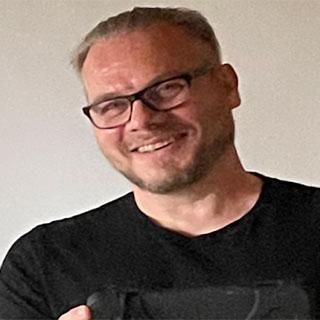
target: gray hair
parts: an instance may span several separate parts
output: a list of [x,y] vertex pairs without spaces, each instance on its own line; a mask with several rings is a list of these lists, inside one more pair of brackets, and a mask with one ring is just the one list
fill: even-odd
[[139,28],[146,27],[157,23],[164,22],[168,24],[182,28],[188,35],[199,39],[208,44],[212,50],[213,54],[214,63],[220,63],[221,61],[220,47],[218,41],[212,28],[205,17],[197,11],[184,8],[171,8],[149,7],[135,7],[130,11],[126,11],[101,22],[87,34],[76,50],[72,59],[72,63],[75,69],[79,73],[81,73],[84,62],[91,47],[98,40],[107,38],[111,35],[121,32],[129,32]]

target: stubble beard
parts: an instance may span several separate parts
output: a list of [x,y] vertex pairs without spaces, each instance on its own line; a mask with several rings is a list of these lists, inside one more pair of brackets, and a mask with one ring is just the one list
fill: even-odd
[[194,151],[193,157],[183,170],[177,170],[177,172],[168,177],[158,180],[148,181],[137,174],[130,168],[125,170],[117,168],[115,168],[132,183],[141,189],[148,192],[158,194],[166,194],[181,191],[181,190],[190,186],[197,182],[209,174],[213,169],[225,153],[229,146],[233,144],[234,140],[234,129],[225,127],[220,130],[219,135],[215,137],[206,144],[200,144]]

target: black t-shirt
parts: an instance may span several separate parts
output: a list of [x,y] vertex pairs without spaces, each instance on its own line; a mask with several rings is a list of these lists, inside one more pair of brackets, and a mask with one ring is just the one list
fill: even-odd
[[262,177],[264,182],[262,192],[255,206],[241,219],[215,232],[191,238],[162,228],[154,223],[137,208],[132,193],[84,214],[39,226],[19,239],[12,247],[4,261],[0,275],[0,319],[56,319],[71,308],[86,303],[89,296],[103,288],[102,295],[106,301],[107,313],[120,312],[120,318],[187,319],[259,319],[266,318],[281,319],[320,318],[320,287],[319,264],[320,228],[320,189],[270,178]]

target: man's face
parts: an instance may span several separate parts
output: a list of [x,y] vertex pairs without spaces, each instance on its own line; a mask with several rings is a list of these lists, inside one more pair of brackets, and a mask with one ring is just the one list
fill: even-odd
[[[193,79],[190,88],[191,94],[189,100],[166,112],[151,110],[139,100],[133,103],[131,119],[123,125],[112,129],[95,129],[96,138],[101,150],[114,167],[126,176],[138,188],[156,193],[166,193],[180,190],[197,181],[209,173],[219,161],[226,150],[233,142],[233,124],[231,109],[239,104],[236,76],[230,66],[226,65],[210,70],[207,74]],[[100,40],[91,48],[85,61],[82,72],[85,89],[90,103],[107,93],[111,96],[122,96],[134,93],[158,81],[190,72],[212,61],[212,53],[207,45],[187,35],[181,29],[163,24],[158,24],[147,28],[129,32],[116,34],[106,39]]]

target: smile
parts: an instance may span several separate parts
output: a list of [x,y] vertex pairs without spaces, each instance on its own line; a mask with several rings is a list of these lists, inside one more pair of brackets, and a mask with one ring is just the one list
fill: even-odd
[[175,139],[174,138],[164,141],[151,144],[149,144],[141,146],[134,150],[135,151],[142,153],[155,151],[165,147],[173,143]]

